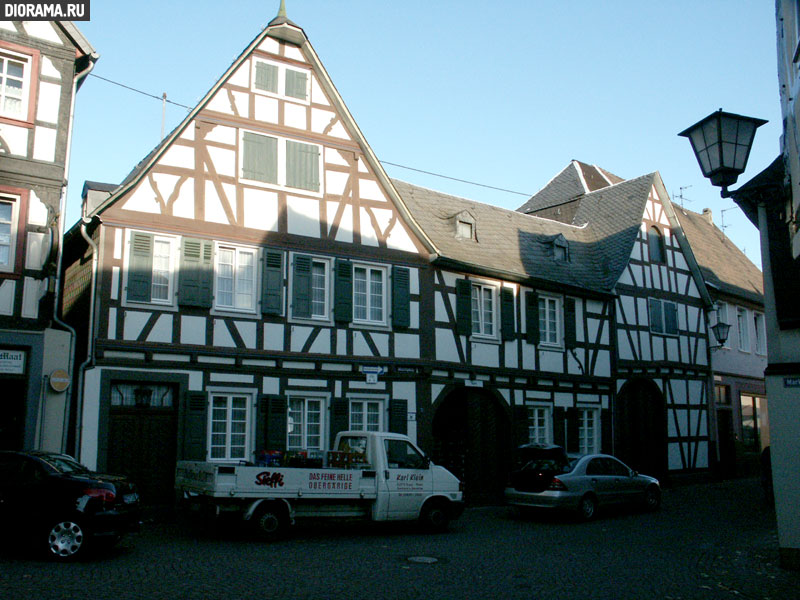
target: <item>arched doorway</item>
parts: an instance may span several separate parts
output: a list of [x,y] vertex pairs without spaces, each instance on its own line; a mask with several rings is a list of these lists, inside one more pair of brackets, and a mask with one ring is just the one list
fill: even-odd
[[617,396],[615,411],[615,454],[632,468],[643,473],[663,478],[667,471],[667,435],[666,406],[663,395],[655,383],[648,379],[635,379],[625,383]]
[[465,498],[471,504],[492,504],[501,500],[510,465],[512,445],[512,431],[507,407],[501,399],[483,389],[458,387],[442,395],[436,404],[432,423],[433,449],[432,457],[435,463],[443,465],[465,483]]

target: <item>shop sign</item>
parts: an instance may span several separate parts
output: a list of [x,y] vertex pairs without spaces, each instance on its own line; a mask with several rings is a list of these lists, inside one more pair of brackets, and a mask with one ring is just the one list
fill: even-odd
[[19,350],[0,350],[0,373],[9,374],[24,374],[25,368],[25,351]]
[[784,377],[784,388],[800,388],[800,377]]
[[68,373],[62,369],[56,369],[49,375],[49,382],[52,389],[57,392],[64,392],[69,386],[71,381]]

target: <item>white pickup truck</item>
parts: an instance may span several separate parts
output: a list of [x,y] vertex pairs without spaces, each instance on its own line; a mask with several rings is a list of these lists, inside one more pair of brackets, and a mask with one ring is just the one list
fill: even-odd
[[464,507],[461,482],[443,467],[434,465],[405,435],[391,433],[346,431],[337,435],[333,452],[325,454],[325,467],[266,466],[198,461],[179,461],[176,470],[176,488],[190,504],[204,505],[215,512],[236,511],[266,539],[279,538],[296,519],[328,517],[339,518],[360,518],[378,521],[418,519],[431,530],[445,530],[450,521],[460,516]]

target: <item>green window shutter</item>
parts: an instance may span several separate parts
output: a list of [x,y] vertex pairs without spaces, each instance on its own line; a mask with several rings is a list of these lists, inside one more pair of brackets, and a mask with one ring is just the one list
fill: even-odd
[[242,138],[242,150],[243,154],[242,165],[242,176],[247,179],[276,184],[278,183],[277,164],[278,150],[277,146],[278,140],[272,137],[245,132]]
[[663,333],[664,330],[663,326],[662,307],[661,301],[656,299],[649,299],[649,308],[650,328],[652,332],[659,333]]
[[611,409],[602,409],[600,412],[601,447],[601,452],[609,454],[612,454],[613,448],[612,449],[613,433],[611,415]]
[[312,267],[312,262],[311,257],[302,255],[295,255],[293,263],[292,292],[292,316],[302,318],[311,318],[311,295],[312,279],[311,275]]
[[514,405],[512,413],[514,421],[513,423],[514,439],[514,443],[515,447],[520,445],[529,443],[529,430],[528,411],[526,405]]
[[178,297],[178,304],[185,306],[194,306],[206,308],[210,308],[212,304],[213,284],[213,241],[188,238],[184,238],[182,244]]
[[353,267],[351,262],[343,259],[337,259],[335,262],[335,290],[334,313],[334,320],[338,322],[351,322],[353,317]]
[[257,89],[273,93],[278,93],[278,67],[272,64],[256,61],[255,72],[255,86]]
[[466,279],[460,279],[456,281],[456,330],[458,335],[470,335],[472,331],[471,291],[472,285],[470,281]]
[[566,430],[565,426],[566,420],[566,410],[562,407],[554,407],[553,412],[553,440],[554,444],[559,445],[566,448]]
[[285,451],[287,440],[287,401],[285,397],[272,395],[264,397],[267,403],[266,416],[264,450],[274,450]]
[[528,290],[525,294],[526,333],[526,342],[533,344],[538,345],[540,341],[539,308],[539,304],[538,293]]
[[580,414],[577,408],[572,407],[566,409],[567,435],[567,444],[566,448],[567,452],[579,452],[580,448],[579,443]]
[[207,442],[208,408],[208,400],[205,393],[190,392],[185,395],[182,409],[181,422],[182,428],[180,444],[180,460],[206,460],[207,456],[206,446]]
[[515,326],[514,311],[515,307],[513,290],[503,287],[500,293],[501,315],[501,331],[502,339],[507,340],[513,339],[515,334]]
[[408,401],[404,399],[390,399],[389,414],[389,431],[393,433],[408,434]]
[[307,99],[307,91],[308,73],[301,71],[297,71],[287,68],[285,71],[285,95],[289,97],[305,100]]
[[279,251],[264,250],[262,285],[262,305],[261,309],[263,314],[280,315],[282,311],[283,287],[283,253]]
[[664,331],[668,334],[678,334],[678,323],[677,306],[674,302],[663,301],[664,323]]
[[338,433],[349,429],[349,401],[345,398],[333,398],[331,404],[330,435],[330,443],[333,444]]
[[151,301],[153,251],[154,243],[153,235],[133,231],[131,235],[131,241],[127,288],[127,297],[128,301],[147,302]]
[[574,298],[565,298],[564,305],[564,342],[567,349],[575,348],[577,343],[576,336],[576,304]]
[[409,268],[393,266],[392,271],[392,322],[394,327],[401,328],[406,328],[410,326],[410,272]]
[[286,186],[313,191],[319,191],[320,187],[319,166],[319,159],[320,151],[318,146],[287,140],[286,145]]

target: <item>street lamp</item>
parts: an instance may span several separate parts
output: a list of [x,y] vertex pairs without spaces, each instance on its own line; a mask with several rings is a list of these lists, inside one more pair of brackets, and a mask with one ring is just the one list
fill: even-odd
[[728,323],[717,321],[716,324],[711,327],[711,329],[720,345],[716,347],[723,347],[728,337],[730,327],[731,327]]
[[720,109],[678,134],[689,139],[704,176],[711,180],[712,185],[722,187],[721,197],[730,197],[728,186],[733,185],[745,169],[753,141],[756,129],[767,122],[766,120],[748,117],[725,112]]

